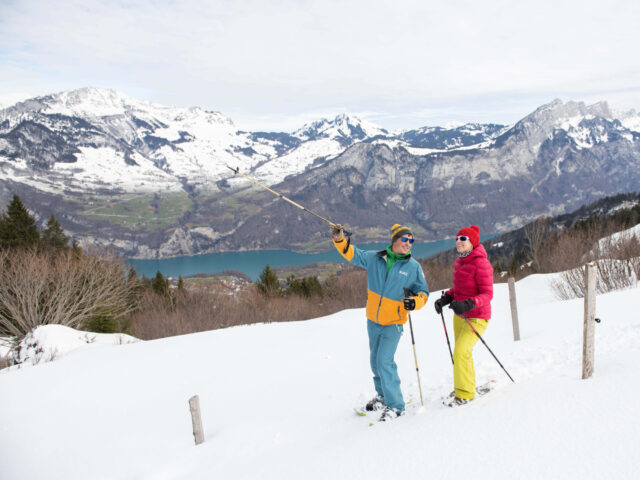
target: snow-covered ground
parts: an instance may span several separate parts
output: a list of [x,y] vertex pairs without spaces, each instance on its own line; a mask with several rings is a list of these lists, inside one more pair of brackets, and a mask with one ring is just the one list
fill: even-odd
[[[405,333],[396,353],[406,399],[412,399],[405,415],[391,422],[369,426],[370,419],[356,416],[352,410],[373,395],[363,309],[346,310],[324,318],[292,323],[246,326],[125,345],[86,345],[59,356],[55,361],[30,367],[0,371],[0,478],[7,479],[391,479],[630,479],[638,477],[640,415],[635,411],[640,395],[640,292],[637,288],[598,296],[595,356],[595,373],[589,380],[580,380],[583,300],[557,301],[548,287],[550,276],[535,275],[517,282],[521,341],[513,342],[506,284],[496,285],[493,318],[484,338],[517,382],[512,384],[481,343],[474,348],[478,381],[497,379],[496,390],[468,405],[453,409],[442,406],[439,399],[452,389],[452,369],[440,318],[433,310],[434,292],[426,308],[412,315],[425,404],[421,408],[409,329]],[[194,393],[200,396],[206,442],[194,446],[188,400]],[[446,314],[451,335],[451,312]]]

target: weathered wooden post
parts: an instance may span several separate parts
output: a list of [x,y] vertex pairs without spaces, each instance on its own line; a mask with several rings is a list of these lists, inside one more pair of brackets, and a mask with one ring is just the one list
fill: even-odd
[[515,286],[515,280],[513,277],[509,277],[508,280],[509,296],[510,300],[511,314],[512,319],[513,333],[514,341],[519,341],[520,339],[519,324],[518,319],[517,306]]
[[584,309],[583,344],[582,379],[587,379],[592,375],[594,368],[594,355],[595,341],[594,339],[595,327],[596,288],[597,270],[596,264],[593,262],[585,265],[585,286]]
[[192,420],[193,429],[193,433],[196,445],[200,444],[204,442],[204,433],[202,423],[201,413],[200,409],[199,396],[195,395],[189,399],[189,403]]

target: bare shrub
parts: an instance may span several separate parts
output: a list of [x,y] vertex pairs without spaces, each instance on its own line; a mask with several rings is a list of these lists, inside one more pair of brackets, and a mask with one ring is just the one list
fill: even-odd
[[169,299],[161,297],[151,291],[145,291],[141,296],[139,310],[131,315],[130,333],[138,338],[152,339],[248,324],[294,321],[320,317],[348,308],[363,307],[366,297],[366,274],[362,271],[350,271],[333,278],[326,284],[322,295],[314,295],[309,297],[294,295],[268,297],[259,294],[255,287],[232,295],[207,291],[198,291],[184,292]]
[[585,297],[584,268],[575,268],[563,272],[559,278],[550,281],[550,285],[556,296],[561,300],[566,300],[574,298],[581,298]]
[[422,263],[424,274],[430,291],[442,290],[451,287],[453,275],[453,267],[454,261],[446,262],[440,262],[433,261]]
[[346,272],[332,278],[326,286],[325,304],[336,311],[348,308],[357,308],[365,305],[367,292],[367,281],[366,272],[360,269]]
[[548,224],[548,218],[544,217],[540,217],[524,227],[524,232],[527,244],[529,260],[533,262],[533,267],[535,271],[540,271],[540,256],[544,240],[547,236]]
[[[601,259],[596,261],[597,271],[597,293],[601,294],[616,290],[628,288],[637,286],[638,278],[638,274],[640,271],[640,257],[621,260],[613,259]],[[584,298],[586,292],[586,288],[584,280],[584,267],[568,270],[562,273],[559,278],[551,281],[551,286],[558,298],[565,300],[573,298]]]
[[[167,298],[161,296],[149,290],[142,293],[139,300],[139,310],[130,315],[130,326],[129,333],[141,339],[153,339],[229,327],[237,325],[295,321],[321,317],[349,308],[363,308],[367,297],[367,274],[363,269],[345,269],[340,274],[330,277],[323,286],[321,294],[314,294],[309,296],[292,294],[271,296],[261,295],[255,287],[230,295],[208,290],[185,291]],[[449,287],[451,283],[453,264],[434,264],[424,270],[431,290]]]
[[602,258],[623,259],[627,259],[635,257],[640,257],[640,238],[632,233],[626,232],[621,232],[602,239],[598,244],[599,256]]
[[[597,292],[602,293],[636,286],[640,275],[640,242],[637,236],[623,233],[618,233],[606,237],[594,243],[591,249],[584,248],[580,258],[581,262],[595,261],[597,268]],[[561,274],[560,278],[551,282],[551,286],[559,298],[563,299],[576,298],[583,298],[585,294],[584,273],[584,268],[571,268]]]
[[130,288],[124,277],[122,264],[113,261],[102,259],[94,255],[79,255],[71,251],[41,252],[34,249],[14,249],[0,251],[0,336],[11,338],[15,346],[28,332],[40,325],[57,324],[78,328],[96,316],[111,318],[120,318],[132,310]]
[[591,236],[587,232],[580,230],[572,230],[561,235],[555,235],[545,241],[542,251],[538,254],[539,267],[539,271],[543,273],[549,273],[563,271],[572,269],[584,264],[588,260],[587,255],[590,250],[593,243]]
[[598,293],[605,293],[610,291],[634,287],[637,285],[637,272],[640,267],[640,258],[631,258],[622,260],[612,259],[603,259],[597,261],[598,277]]

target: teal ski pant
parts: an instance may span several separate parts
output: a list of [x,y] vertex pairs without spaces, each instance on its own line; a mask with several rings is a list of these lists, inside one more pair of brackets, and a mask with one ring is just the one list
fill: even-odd
[[397,366],[394,360],[396,350],[403,331],[403,325],[381,325],[367,319],[367,326],[369,339],[370,355],[370,360],[375,388],[378,395],[383,398],[385,405],[399,412],[404,411],[405,405],[400,386],[400,379],[397,372]]

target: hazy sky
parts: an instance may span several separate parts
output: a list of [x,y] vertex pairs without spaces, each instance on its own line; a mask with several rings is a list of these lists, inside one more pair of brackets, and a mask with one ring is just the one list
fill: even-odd
[[640,109],[640,2],[636,0],[525,1],[479,0],[312,1],[274,0],[238,1],[212,0],[188,1],[0,0],[0,105],[23,96],[34,96],[88,86],[112,88],[134,97],[174,106],[197,106],[229,115],[240,129],[252,130],[293,130],[309,120],[349,112],[391,129],[469,121],[511,123],[555,98],[593,102],[605,100],[618,110]]

